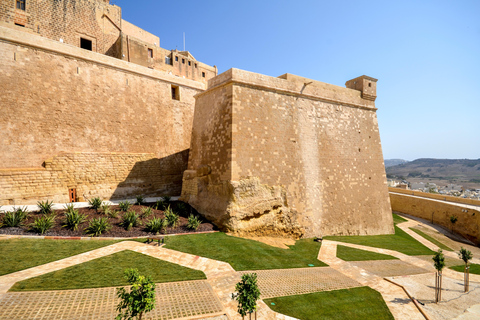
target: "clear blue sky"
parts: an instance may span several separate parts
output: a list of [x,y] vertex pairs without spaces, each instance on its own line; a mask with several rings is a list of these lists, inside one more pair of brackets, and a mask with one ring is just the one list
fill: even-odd
[[383,149],[385,159],[400,158],[411,160],[419,158],[480,158],[480,1],[447,0],[423,1],[300,1],[276,0],[209,1],[111,0],[121,8],[124,19],[160,37],[160,44],[162,48],[183,50],[183,32],[186,32],[186,48],[198,60],[218,67],[221,73],[233,67],[276,77],[287,72],[341,86],[348,80],[364,74],[379,79],[376,104]]

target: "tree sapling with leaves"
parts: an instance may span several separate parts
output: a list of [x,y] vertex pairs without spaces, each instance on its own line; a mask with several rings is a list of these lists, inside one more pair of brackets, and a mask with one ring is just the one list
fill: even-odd
[[255,320],[256,316],[257,303],[256,303],[260,296],[260,291],[257,284],[257,276],[256,272],[251,274],[246,274],[242,275],[241,281],[237,283],[235,288],[238,293],[232,294],[232,299],[236,299],[238,302],[238,312],[244,320],[245,315],[250,314],[250,318],[251,320],[251,315],[255,310]]
[[434,266],[437,271],[435,275],[435,302],[438,303],[441,299],[442,274],[442,271],[445,266],[445,259],[441,249],[440,249],[433,255],[435,256],[431,259],[434,261]]
[[116,320],[128,319],[129,320],[134,319],[141,320],[144,313],[148,312],[154,309],[155,305],[155,288],[156,286],[150,276],[144,276],[139,274],[138,269],[125,269],[125,278],[131,286],[130,293],[123,287],[117,289],[117,295],[121,300],[117,307],[117,311],[121,313],[117,314]]
[[460,259],[462,259],[463,260],[465,264],[464,273],[464,291],[467,292],[469,291],[469,267],[468,263],[473,257],[472,252],[462,247],[461,248],[458,255]]

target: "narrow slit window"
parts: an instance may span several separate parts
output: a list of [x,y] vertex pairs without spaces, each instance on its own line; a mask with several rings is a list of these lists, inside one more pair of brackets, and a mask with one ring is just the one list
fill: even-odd
[[205,79],[206,74],[205,76],[205,72],[202,72],[202,77],[204,77]]
[[80,47],[87,50],[92,51],[92,41],[87,39],[81,38],[80,39]]
[[185,64],[185,59],[182,58],[182,64]]
[[180,100],[180,96],[179,87],[177,86],[172,85],[171,87],[171,91],[172,99],[175,100]]
[[175,60],[176,61],[178,61],[178,57],[176,55]]
[[191,61],[188,61],[188,65],[191,66]]
[[25,11],[25,1],[27,0],[16,0],[16,8],[21,10]]
[[149,58],[153,58],[153,49],[148,48],[148,56]]

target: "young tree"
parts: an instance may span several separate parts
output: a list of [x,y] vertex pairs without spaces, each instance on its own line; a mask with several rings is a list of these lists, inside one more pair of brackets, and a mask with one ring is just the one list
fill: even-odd
[[445,266],[445,259],[441,249],[439,249],[434,255],[434,257],[432,258],[434,262],[434,266],[437,271],[435,277],[435,302],[438,303],[441,299],[442,274],[442,271]]
[[235,288],[238,293],[232,294],[232,299],[236,299],[238,302],[238,313],[242,316],[242,320],[249,312],[251,320],[251,315],[255,310],[255,320],[256,318],[256,313],[257,305],[256,303],[260,296],[260,292],[257,283],[257,276],[256,272],[251,274],[243,274],[241,282],[237,283]]
[[469,290],[469,268],[468,263],[473,257],[472,252],[462,247],[461,248],[458,255],[460,259],[462,259],[463,260],[465,264],[464,275],[464,284],[465,292],[468,292]]
[[450,221],[452,224],[452,234],[454,229],[454,225],[458,220],[458,219],[455,215],[451,215],[453,216],[450,216]]
[[[155,305],[155,285],[150,276],[144,276],[140,275],[137,269],[125,269],[125,279],[131,284],[130,293],[123,287],[117,289],[117,295],[121,300],[117,307],[118,314],[115,320],[120,320],[125,319],[130,320],[134,319],[141,320],[144,313],[148,312],[154,309]],[[126,308],[125,312],[122,311]]]

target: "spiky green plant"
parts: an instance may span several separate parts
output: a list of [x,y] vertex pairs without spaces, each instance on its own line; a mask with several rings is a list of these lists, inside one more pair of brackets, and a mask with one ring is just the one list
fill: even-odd
[[38,201],[37,203],[37,207],[38,205],[41,214],[49,214],[53,212],[53,199],[50,203],[47,199],[46,201]]
[[88,200],[88,202],[91,208],[95,209],[97,212],[98,210],[102,204],[102,199],[98,197],[94,197],[94,198]]
[[165,218],[153,218],[147,222],[146,226],[146,230],[149,232],[157,234],[161,232],[165,233],[166,227],[167,229],[168,224]]
[[167,205],[170,203],[171,199],[171,197],[169,196],[164,196],[163,198],[162,196],[162,201]]
[[138,195],[137,197],[136,195],[136,203],[134,204],[139,205],[143,205],[145,203],[145,199],[142,195]]
[[118,211],[110,209],[111,210],[109,210],[105,213],[109,216],[107,217],[114,218],[118,218],[119,214],[118,215]]
[[161,200],[158,200],[154,206],[155,209],[158,210],[164,210],[166,207],[165,203]]
[[172,210],[169,205],[165,211],[165,217],[168,223],[168,226],[175,228],[179,220],[179,215],[178,215],[172,211],[174,210]]
[[139,216],[136,212],[132,211],[128,211],[123,215],[121,224],[127,231],[131,229],[133,227],[135,227],[140,224],[139,217]]
[[42,235],[44,234],[50,229],[54,226],[55,216],[56,215],[45,215],[39,218],[38,218],[31,224],[31,228],[33,231]]
[[132,205],[129,201],[125,200],[127,201],[122,201],[119,203],[119,207],[121,210],[122,211],[127,212],[130,208]]
[[193,230],[197,230],[200,225],[201,225],[202,221],[202,220],[198,219],[200,218],[194,215],[192,213],[188,218],[187,226],[185,226],[189,229]]
[[71,213],[75,211],[76,211],[74,204],[73,203],[71,204],[65,204],[65,212],[67,213]]
[[141,213],[142,217],[147,218],[153,214],[153,211],[151,207],[143,207]]
[[86,234],[90,235],[91,236],[98,236],[107,231],[111,228],[111,227],[108,221],[108,218],[104,217],[100,217],[102,218],[94,218],[89,222],[89,226],[84,230]]
[[100,208],[100,212],[106,215],[109,215],[109,212],[112,211],[111,205],[107,203],[103,203]]
[[71,210],[66,212],[65,213],[65,224],[62,226],[74,231],[78,229],[78,226],[86,220],[86,215],[82,214],[80,214],[78,210],[74,209]]
[[28,217],[28,213],[25,206],[22,208],[13,208],[13,211],[5,212],[5,214],[0,225],[0,226],[13,227],[20,227],[27,218]]

